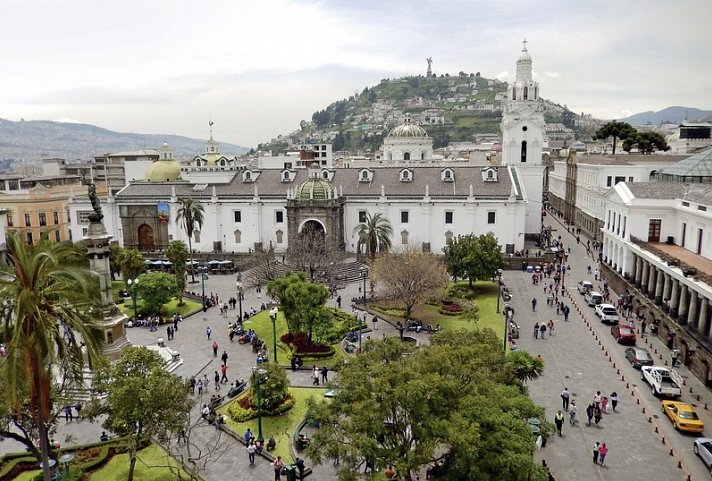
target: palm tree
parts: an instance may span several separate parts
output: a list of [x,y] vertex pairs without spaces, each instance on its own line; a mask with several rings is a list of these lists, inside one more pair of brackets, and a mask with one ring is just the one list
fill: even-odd
[[[24,386],[29,392],[29,402],[38,430],[44,479],[50,481],[49,458],[49,446],[47,429],[51,413],[51,387],[54,368],[60,365],[70,368],[64,373],[74,382],[81,382],[85,360],[77,337],[85,344],[89,365],[96,365],[100,359],[97,333],[92,324],[97,312],[93,301],[98,298],[98,282],[89,269],[78,262],[76,248],[70,245],[50,242],[45,240],[34,246],[27,246],[16,233],[8,238],[8,265],[0,267],[0,300],[10,302],[13,308],[13,314],[5,318],[2,334],[8,345],[8,353],[3,367],[9,402],[19,408],[23,400]],[[65,336],[65,327],[71,335]]]
[[176,222],[180,222],[188,237],[189,250],[191,263],[191,275],[192,283],[195,283],[193,255],[192,242],[192,238],[197,225],[198,230],[202,229],[204,218],[204,208],[200,201],[189,197],[178,200],[180,206],[177,213]]
[[146,262],[142,254],[136,249],[126,248],[121,250],[116,261],[117,265],[125,283],[129,280],[137,278],[142,273],[146,270]]
[[384,217],[380,212],[373,215],[367,213],[365,222],[358,224],[354,230],[359,236],[358,247],[358,251],[361,252],[361,246],[365,245],[367,254],[372,263],[378,253],[388,251],[391,247],[391,242],[392,228],[388,219]]

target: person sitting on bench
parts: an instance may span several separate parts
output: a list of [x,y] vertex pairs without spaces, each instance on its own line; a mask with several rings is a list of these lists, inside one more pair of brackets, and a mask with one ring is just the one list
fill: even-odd
[[275,436],[270,436],[267,443],[266,447],[267,451],[270,451],[275,449],[276,447],[276,441],[274,437]]

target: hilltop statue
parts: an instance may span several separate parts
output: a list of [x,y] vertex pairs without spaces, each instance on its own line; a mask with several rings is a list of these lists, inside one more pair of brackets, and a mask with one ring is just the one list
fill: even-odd
[[429,57],[425,59],[427,63],[428,64],[427,69],[426,77],[432,77],[432,68],[431,70],[432,62],[432,57]]
[[88,217],[91,223],[97,223],[101,222],[103,218],[103,214],[102,210],[98,196],[96,192],[96,185],[92,182],[88,182],[84,178],[84,183],[88,188],[88,195],[94,212],[88,215]]

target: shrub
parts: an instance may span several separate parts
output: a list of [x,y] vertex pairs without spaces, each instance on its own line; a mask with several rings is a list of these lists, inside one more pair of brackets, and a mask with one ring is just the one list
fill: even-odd
[[441,306],[439,312],[444,315],[452,315],[452,316],[460,314],[465,311],[464,310],[463,306],[459,303],[450,300],[447,304],[444,300]]
[[458,283],[452,285],[449,289],[447,293],[448,297],[458,299],[462,299],[473,300],[477,294],[475,288],[470,289],[467,283]]
[[[249,394],[231,402],[228,408],[228,413],[232,420],[236,422],[245,422],[257,417],[257,410],[251,406],[251,396]],[[264,406],[262,412],[263,416],[278,416],[286,413],[294,407],[295,401],[293,397],[289,394],[282,403],[272,408]]]

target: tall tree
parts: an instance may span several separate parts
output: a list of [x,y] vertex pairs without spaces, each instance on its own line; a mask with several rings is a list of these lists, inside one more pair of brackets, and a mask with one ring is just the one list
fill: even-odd
[[118,242],[114,241],[110,243],[110,271],[112,280],[114,280],[116,274],[120,274],[121,271],[118,264],[118,260],[123,250],[123,248]]
[[649,154],[655,152],[656,150],[663,151],[671,150],[669,146],[663,137],[659,133],[648,131],[638,132],[636,134],[625,139],[623,144],[623,148],[626,152],[630,152],[633,146],[637,144],[638,150],[642,154]]
[[130,347],[123,351],[119,360],[105,369],[97,379],[97,388],[107,393],[107,397],[103,403],[94,403],[88,407],[86,415],[92,420],[103,414],[108,416],[102,425],[107,429],[125,438],[129,449],[129,466],[128,481],[132,481],[141,439],[145,437],[167,438],[177,435],[186,428],[187,415],[195,404],[189,394],[188,386],[179,377],[165,371],[165,363],[158,353],[151,351],[145,347]]
[[[71,246],[44,241],[34,246],[27,246],[16,233],[8,238],[8,265],[0,267],[0,299],[13,306],[12,315],[6,318],[3,335],[9,347],[3,368],[8,392],[8,402],[19,410],[26,397],[22,395],[22,386],[27,386],[29,406],[37,425],[45,481],[50,481],[47,424],[50,420],[52,408],[51,389],[54,368],[61,364],[67,366],[66,375],[74,382],[81,383],[85,360],[78,338],[84,343],[90,366],[98,362],[100,357],[97,332],[93,330],[93,322],[99,313],[94,303],[98,297],[98,282],[89,269],[76,262],[76,249]],[[65,336],[65,330],[71,334]]]
[[186,270],[186,263],[189,256],[189,252],[184,242],[179,240],[172,240],[169,244],[166,250],[166,256],[171,263],[175,277],[176,282],[179,293],[179,305],[183,305],[183,295],[186,282],[186,278],[185,274]]
[[162,272],[149,272],[139,276],[139,284],[141,291],[143,302],[143,311],[149,315],[163,314],[163,305],[170,301],[178,292],[176,280],[173,274]]
[[320,428],[305,451],[316,464],[339,455],[342,465],[337,477],[342,480],[353,479],[359,465],[368,459],[377,471],[389,465],[395,466],[400,479],[411,480],[423,465],[442,460],[444,479],[539,481],[547,479],[543,470],[533,462],[534,439],[524,419],[543,416],[543,409],[534,405],[524,389],[511,374],[499,341],[493,331],[485,329],[480,331],[457,331],[438,333],[431,338],[434,344],[416,349],[393,338],[383,342],[367,341],[363,353],[341,368],[339,379],[339,387],[331,401],[310,401],[307,418],[320,422]]
[[630,124],[613,120],[605,124],[594,133],[593,140],[606,140],[610,137],[613,137],[613,152],[614,156],[616,151],[617,140],[624,140],[635,135],[637,131]]
[[449,273],[456,277],[468,278],[470,289],[475,280],[489,279],[497,275],[497,270],[505,267],[505,262],[501,247],[496,237],[491,233],[478,236],[471,234],[458,236],[455,240],[451,240],[443,250],[445,257],[445,262]]
[[426,299],[436,291],[445,287],[448,281],[447,273],[443,265],[433,254],[424,252],[413,246],[408,246],[400,252],[389,252],[379,257],[373,267],[374,276],[377,282],[382,285],[388,295],[397,301],[403,303],[405,308],[405,318],[409,317],[414,306]]
[[146,270],[146,265],[145,260],[141,253],[136,249],[122,249],[119,253],[116,262],[118,268],[122,276],[125,284],[128,280],[137,278],[140,274]]
[[328,313],[321,311],[329,295],[328,289],[322,284],[313,283],[306,280],[304,272],[288,272],[285,276],[268,283],[267,287],[268,295],[273,296],[279,301],[288,324],[288,328],[290,333],[307,332],[311,340],[312,330],[314,326],[328,321]]
[[331,274],[330,270],[332,266],[338,258],[338,252],[327,241],[323,231],[311,228],[306,228],[294,238],[290,238],[289,245],[286,256],[291,265],[305,271],[308,275],[310,280],[313,281],[324,272],[327,278]]
[[194,274],[195,270],[193,259],[192,238],[196,230],[201,230],[204,222],[204,208],[199,200],[189,197],[179,199],[179,207],[177,213],[176,222],[180,222],[188,237],[189,252],[191,261],[191,282],[196,283]]
[[358,224],[353,231],[359,235],[358,246],[359,253],[365,245],[366,252],[371,262],[374,261],[377,254],[388,251],[392,246],[391,237],[393,232],[389,220],[380,213],[372,214],[367,213],[365,222]]

